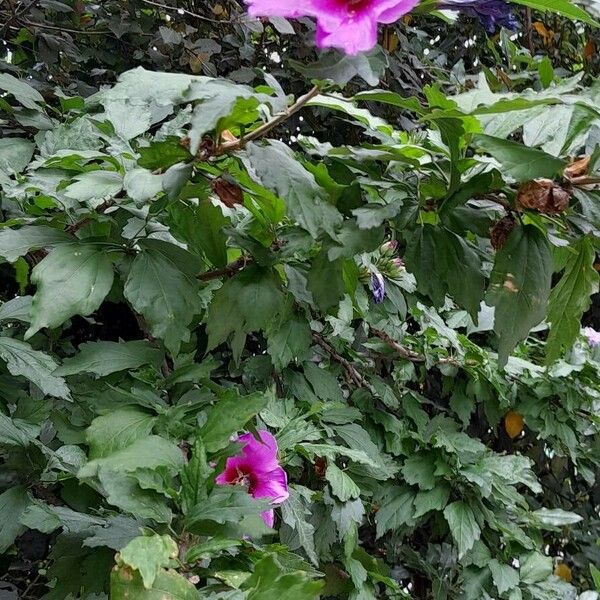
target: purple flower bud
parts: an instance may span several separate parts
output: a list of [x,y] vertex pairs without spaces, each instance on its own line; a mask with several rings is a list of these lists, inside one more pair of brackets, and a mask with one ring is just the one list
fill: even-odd
[[393,258],[391,261],[392,265],[397,268],[399,269],[403,267],[403,262],[401,258]]
[[374,303],[378,304],[382,302],[385,296],[385,282],[383,277],[380,273],[375,271],[371,275],[371,286],[373,297]]
[[600,346],[600,333],[594,329],[590,327],[586,327],[583,329],[583,333],[587,340],[590,346],[593,347]]
[[478,18],[481,23],[488,33],[494,33],[499,27],[503,27],[513,30],[518,27],[518,22],[505,0],[442,0],[437,7],[441,9],[456,10],[460,11],[469,16]]
[[398,242],[395,240],[390,240],[382,245],[380,249],[382,253],[393,254],[396,250],[398,246]]

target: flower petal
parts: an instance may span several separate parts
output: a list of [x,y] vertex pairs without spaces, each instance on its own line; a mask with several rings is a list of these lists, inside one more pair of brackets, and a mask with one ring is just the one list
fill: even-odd
[[245,473],[247,470],[247,462],[245,457],[241,456],[235,456],[227,458],[224,471],[216,477],[215,481],[219,485],[235,484],[238,480],[240,471]]
[[293,18],[303,16],[313,16],[315,12],[314,4],[313,0],[246,0],[249,6],[248,11],[251,16],[276,16]]
[[262,473],[258,475],[253,487],[250,491],[254,498],[269,498],[275,504],[279,504],[285,501],[289,496],[287,481],[287,475],[284,469],[278,466],[268,473]]
[[269,472],[278,466],[277,457],[278,447],[275,438],[267,430],[258,430],[260,441],[256,439],[252,433],[242,434],[238,439],[239,442],[244,444],[242,452],[245,459],[245,463],[248,464],[253,472]]
[[329,27],[330,23],[324,24],[322,19],[318,17],[317,30],[317,45],[320,47],[333,47],[341,49],[347,54],[354,55],[371,49],[376,45],[377,39],[377,22],[369,13],[361,12],[351,16],[342,22],[334,29]]
[[387,0],[380,2],[377,8],[377,21],[381,23],[393,23],[409,12],[418,4],[419,0]]
[[274,522],[274,510],[270,509],[261,513],[261,516],[263,520],[268,527],[273,528]]

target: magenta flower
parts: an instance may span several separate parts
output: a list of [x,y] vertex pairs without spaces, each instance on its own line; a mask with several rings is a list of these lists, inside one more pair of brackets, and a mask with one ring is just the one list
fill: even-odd
[[[242,485],[246,487],[249,494],[256,498],[269,498],[274,505],[281,504],[289,497],[286,472],[279,464],[277,458],[278,447],[275,438],[267,431],[259,429],[260,442],[250,433],[244,434],[238,437],[236,441],[244,443],[241,455],[227,458],[225,469],[216,479],[216,483],[220,485]],[[261,513],[262,518],[269,527],[273,527],[274,521],[274,512],[272,509]]]
[[396,21],[415,7],[419,0],[246,0],[251,16],[276,16],[293,18],[303,16],[315,17],[317,21],[316,41],[319,47],[336,47],[351,55],[372,49],[377,44],[377,23],[391,23]]
[[583,329],[583,333],[591,347],[595,347],[600,345],[600,333],[594,329],[590,327],[586,327]]

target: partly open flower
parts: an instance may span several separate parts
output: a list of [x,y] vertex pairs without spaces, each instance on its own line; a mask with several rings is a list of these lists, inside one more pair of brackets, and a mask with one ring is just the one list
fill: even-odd
[[586,337],[589,344],[592,347],[600,346],[600,332],[590,327],[586,327],[582,330],[585,337]]
[[371,286],[373,297],[374,302],[378,304],[382,302],[385,296],[385,281],[383,276],[379,272],[375,271],[371,273]]
[[460,11],[470,16],[478,18],[480,22],[489,33],[494,33],[499,27],[503,27],[513,30],[517,28],[518,22],[509,7],[508,3],[504,0],[441,0],[437,8]]
[[294,18],[304,16],[314,17],[317,21],[317,46],[322,47],[337,47],[349,55],[369,50],[375,46],[377,41],[377,23],[391,23],[399,19],[415,7],[419,0],[246,0],[249,6],[249,13],[254,16],[274,16]]
[[[258,499],[263,498],[270,499],[273,506],[282,503],[289,497],[286,472],[279,464],[277,458],[278,447],[275,439],[267,430],[258,430],[260,441],[255,438],[253,434],[249,433],[239,436],[237,441],[244,444],[241,455],[234,456],[227,459],[225,469],[216,479],[216,483],[220,485],[242,485],[246,487],[249,494]],[[272,509],[262,513],[262,518],[270,528],[274,525],[274,513]]]

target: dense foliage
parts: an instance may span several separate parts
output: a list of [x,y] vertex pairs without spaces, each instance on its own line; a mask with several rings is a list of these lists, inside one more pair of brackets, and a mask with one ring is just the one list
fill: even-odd
[[250,19],[238,2],[197,2],[10,0],[0,8],[5,55],[0,76],[0,258],[0,552],[0,598],[179,600],[433,599],[598,600],[600,588],[600,316],[597,297],[600,226],[600,105],[594,3],[586,11],[564,0],[528,0],[512,7],[521,30],[486,33],[474,16],[436,13],[428,0],[401,22],[381,29],[378,49],[352,57],[315,50],[311,20]]

